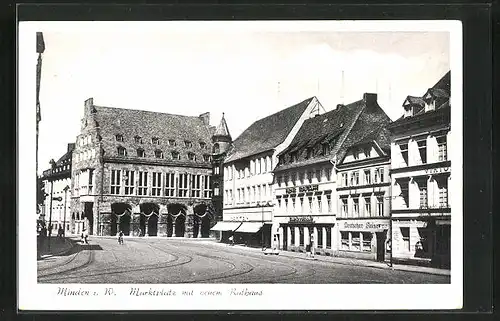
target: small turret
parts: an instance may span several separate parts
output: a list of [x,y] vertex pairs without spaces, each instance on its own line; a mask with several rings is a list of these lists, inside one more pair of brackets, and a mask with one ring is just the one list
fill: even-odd
[[222,118],[214,133],[212,137],[213,147],[213,154],[216,155],[224,153],[228,150],[232,142],[232,140],[223,112]]

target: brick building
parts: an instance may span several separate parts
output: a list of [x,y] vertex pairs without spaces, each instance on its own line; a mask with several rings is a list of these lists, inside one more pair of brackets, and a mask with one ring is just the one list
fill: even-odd
[[421,97],[408,96],[403,104],[405,114],[389,126],[392,135],[391,142],[391,173],[393,202],[391,213],[393,237],[393,258],[397,261],[415,262],[419,264],[449,267],[450,261],[450,236],[452,199],[448,194],[448,187],[453,183],[451,169],[451,161],[449,157],[449,137],[451,133],[450,118],[450,72],[448,72],[432,87]]
[[[71,181],[72,153],[76,144],[70,143],[67,148],[67,152],[56,161],[51,160],[51,168],[44,171],[41,178],[43,188],[44,198],[41,214],[41,219],[50,234],[57,234],[59,229],[64,229],[65,233],[72,232],[72,227],[74,222],[70,219],[71,207],[71,193],[70,189]],[[52,229],[49,228],[52,224]]]
[[276,207],[274,211],[274,223],[279,224],[280,246],[283,250],[300,251],[305,251],[311,237],[315,240],[315,247],[319,253],[331,255],[338,251],[340,239],[338,224],[337,189],[339,185],[337,181],[337,165],[339,161],[347,163],[349,159],[352,148],[365,139],[369,137],[371,130],[379,125],[390,121],[384,111],[378,106],[376,94],[365,93],[362,100],[346,105],[340,105],[335,109],[312,118],[305,121],[293,140],[288,147],[279,153],[279,163],[274,170]]
[[80,133],[77,137],[73,160],[71,189],[72,193],[72,217],[85,219],[85,226],[91,235],[114,235],[121,230],[125,235],[152,236],[207,237],[213,220],[211,213],[212,201],[211,177],[212,173],[212,138],[215,128],[210,126],[209,112],[196,117],[118,108],[97,106],[90,97],[85,103]]

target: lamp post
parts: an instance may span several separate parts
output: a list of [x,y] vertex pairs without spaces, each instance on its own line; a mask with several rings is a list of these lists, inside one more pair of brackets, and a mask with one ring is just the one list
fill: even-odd
[[49,216],[48,236],[48,249],[50,252],[50,245],[52,229],[52,210],[53,192],[53,182],[51,179],[50,197]]
[[70,188],[67,184],[64,189],[63,189],[65,193],[64,204],[64,210],[63,227],[63,235],[65,238],[66,224],[66,218],[67,200],[67,192]]

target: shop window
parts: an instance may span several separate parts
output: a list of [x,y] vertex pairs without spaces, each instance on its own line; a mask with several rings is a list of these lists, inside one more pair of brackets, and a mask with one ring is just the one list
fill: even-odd
[[408,165],[408,145],[407,143],[405,144],[401,144],[399,145],[401,154],[402,157],[406,166]]
[[427,162],[427,147],[426,140],[422,140],[417,142],[420,156],[421,162],[422,164],[426,164]]
[[331,229],[330,227],[326,227],[326,247],[327,249],[331,249]]
[[362,251],[367,252],[371,252],[371,245],[373,234],[369,232],[363,232],[362,235],[363,240],[362,243]]
[[300,246],[304,246],[304,229],[303,227],[299,227],[299,244]]
[[348,250],[350,249],[349,242],[349,232],[345,231],[341,231],[341,249],[344,250]]
[[402,242],[403,250],[408,251],[410,251],[410,231],[409,227],[400,227],[400,231],[402,238]]
[[369,170],[365,170],[364,173],[364,184],[367,185],[371,184],[372,183],[371,180],[371,171]]
[[451,238],[450,230],[450,226],[448,225],[441,225],[436,228],[436,250],[437,254],[450,254],[450,236]]
[[440,136],[442,137],[437,137],[438,149],[438,160],[441,161],[446,161],[447,159],[447,143],[446,136]]
[[351,232],[351,250],[356,251],[361,251],[361,233],[359,232]]
[[418,257],[430,257],[430,237],[431,233],[429,229],[425,228],[417,228],[419,236],[419,240],[415,245],[415,256]]

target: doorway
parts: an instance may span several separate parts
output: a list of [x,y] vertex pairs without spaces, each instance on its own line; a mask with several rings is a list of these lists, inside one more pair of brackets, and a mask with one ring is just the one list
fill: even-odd
[[384,232],[376,232],[377,245],[376,248],[377,253],[376,254],[376,260],[381,262],[385,261],[385,247],[386,233]]
[[285,251],[287,251],[288,239],[288,225],[287,227],[286,225],[282,227],[283,233],[283,240],[282,249]]

